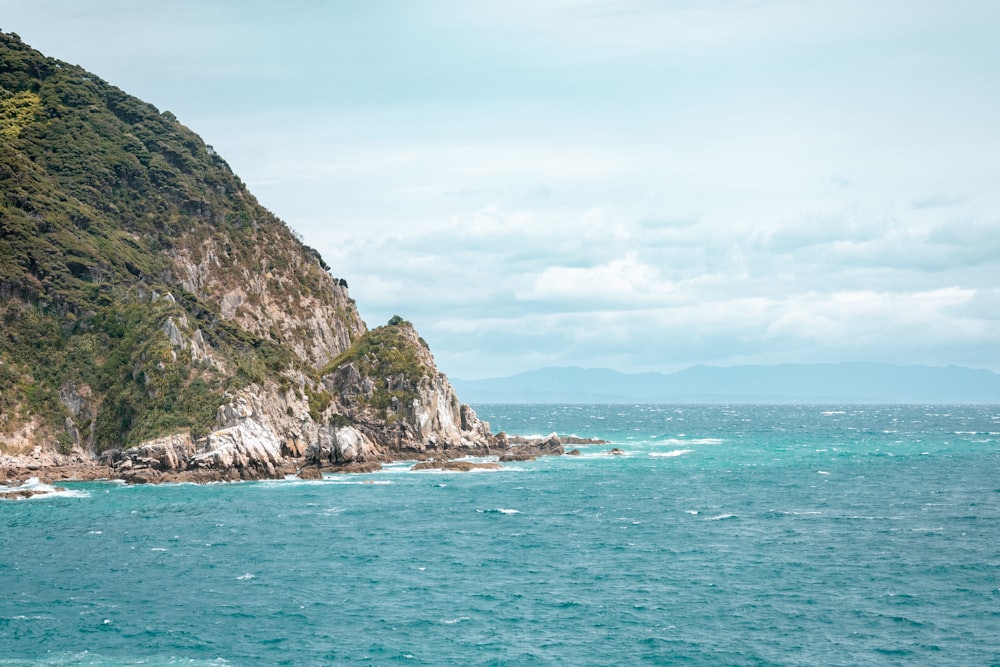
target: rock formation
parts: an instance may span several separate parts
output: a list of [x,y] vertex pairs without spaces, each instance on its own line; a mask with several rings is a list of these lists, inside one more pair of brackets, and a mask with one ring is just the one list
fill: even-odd
[[5,471],[76,467],[140,482],[278,477],[308,467],[362,471],[396,458],[440,458],[501,452],[505,447],[458,397],[413,327],[396,316],[385,326],[368,331],[343,280],[333,277],[323,258],[258,203],[221,157],[172,115],[130,96],[80,68],[39,54],[11,34],[0,33],[0,448]]

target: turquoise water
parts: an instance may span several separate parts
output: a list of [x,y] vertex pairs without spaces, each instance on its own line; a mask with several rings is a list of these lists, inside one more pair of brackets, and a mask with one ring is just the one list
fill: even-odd
[[[1000,665],[1000,407],[538,406],[475,406],[494,428],[526,434],[567,433],[608,438],[612,445],[581,447],[583,454],[514,464],[499,472],[411,472],[401,463],[379,473],[303,481],[133,487],[111,483],[71,483],[66,495],[0,503],[0,665],[296,665],[351,664],[767,665]],[[605,453],[613,445],[627,452],[619,458]]]

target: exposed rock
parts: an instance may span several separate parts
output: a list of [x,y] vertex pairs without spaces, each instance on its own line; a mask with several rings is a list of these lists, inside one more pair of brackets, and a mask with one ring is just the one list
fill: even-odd
[[609,449],[608,454],[611,455],[619,456],[625,454],[625,451],[621,449],[617,448],[614,448],[610,450]]
[[512,446],[499,458],[503,462],[533,460],[540,456],[562,455],[565,451],[559,438],[554,432],[547,437],[540,439],[519,439],[523,444]]
[[566,451],[566,455],[571,456],[581,456],[581,453],[579,449],[573,449],[567,452]]
[[608,444],[609,441],[597,438],[587,438],[575,436],[560,436],[560,439],[563,445],[599,445]]
[[[362,346],[355,346],[344,361],[324,374],[323,386],[332,398],[324,416],[349,421],[364,437],[366,446],[356,459],[419,457],[427,455],[441,456],[444,451],[459,451],[463,455],[486,455],[498,447],[497,440],[489,431],[489,425],[478,418],[469,406],[461,404],[446,377],[437,370],[432,355],[410,324],[402,321],[368,332]],[[318,440],[319,449],[327,450],[326,457],[329,461],[352,460],[349,454],[338,454],[330,449],[333,439],[323,435],[321,430]]]
[[369,437],[353,426],[348,425],[338,427],[330,426],[320,429],[317,440],[307,448],[305,456],[307,462],[319,465],[326,464],[343,464],[362,461],[376,460],[378,456],[378,449]]
[[[133,482],[225,480],[280,476],[301,466],[303,456],[329,467],[370,468],[385,460],[415,457],[489,454],[504,448],[470,407],[462,404],[414,328],[397,317],[373,332],[366,329],[344,279],[334,278],[323,258],[259,203],[215,151],[181,123],[68,63],[58,64],[9,35],[0,32],[0,56],[18,87],[50,100],[82,78],[88,80],[86,101],[62,108],[60,121],[81,130],[74,155],[63,154],[59,132],[35,132],[31,142],[5,144],[4,166],[32,202],[4,210],[6,249],[0,304],[6,344],[0,350],[0,375],[23,378],[44,364],[47,372],[29,381],[5,382],[0,428],[0,452],[32,459],[24,468],[45,472],[66,465],[66,450],[93,462],[100,447],[123,447],[101,455],[99,461]],[[136,151],[135,127],[145,128],[141,147],[149,159],[132,160],[126,177],[90,187],[78,215],[66,215],[65,201],[81,203],[77,162],[109,167],[108,159]],[[32,397],[57,394],[64,409],[31,410]],[[49,340],[58,341],[59,359],[43,358]],[[142,401],[130,396],[133,381],[145,386]],[[45,254],[44,268],[32,269]],[[180,433],[181,424],[197,435]],[[95,378],[91,387],[79,378]]]
[[319,480],[323,478],[321,469],[318,466],[312,465],[302,467],[297,474],[298,479],[309,480]]
[[41,481],[36,477],[32,477],[21,483],[17,483],[5,485],[0,484],[0,500],[11,500],[24,499],[66,491],[64,487],[53,486]]
[[221,405],[217,410],[216,417],[216,421],[219,426],[225,428],[237,425],[242,421],[255,415],[255,411],[252,399],[245,395],[237,395],[231,402]]
[[[223,364],[212,351],[200,329],[195,329],[188,334],[190,327],[186,317],[180,315],[175,322],[174,317],[168,317],[159,328],[175,350],[190,351],[191,361],[195,363],[203,363],[219,370],[223,369]],[[176,362],[176,352],[173,358]],[[172,295],[166,295],[172,299]]]
[[163,476],[161,472],[150,468],[141,468],[139,469],[128,469],[121,474],[121,478],[128,484],[145,484],[158,483],[162,481]]
[[499,460],[501,462],[531,461],[536,459],[538,455],[536,452],[529,447],[521,446],[511,448],[508,452],[500,455]]
[[242,471],[248,471],[252,478],[261,477],[274,477],[285,463],[281,453],[281,444],[270,429],[266,428],[254,419],[247,418],[240,421],[237,425],[222,429],[209,434],[204,448],[189,459],[188,465],[192,468],[225,469]]
[[337,464],[323,468],[324,472],[341,473],[368,473],[375,472],[382,469],[381,463],[374,461],[360,462],[356,461],[341,464]]
[[195,447],[189,434],[182,433],[145,442],[141,446],[122,451],[117,449],[107,453],[104,459],[120,468],[130,468],[138,467],[151,468],[158,471],[176,470],[185,468],[188,460],[195,452]]
[[307,446],[300,437],[294,435],[286,437],[282,442],[282,455],[286,457],[295,458],[301,458],[305,456],[307,448]]
[[[90,386],[82,383],[78,384],[71,381],[61,386],[59,390],[59,399],[69,414],[64,421],[64,430],[72,440],[72,447],[80,451],[92,447],[94,439],[94,421],[95,413],[91,405],[92,391]],[[89,428],[82,434],[76,423],[89,424]]]
[[186,338],[182,333],[172,317],[168,317],[161,326],[161,330],[166,336],[173,347],[182,349],[186,348]]
[[501,464],[494,462],[479,462],[448,460],[432,460],[419,462],[410,468],[415,471],[421,470],[436,469],[448,471],[452,471],[467,472],[473,470],[497,470],[502,469]]

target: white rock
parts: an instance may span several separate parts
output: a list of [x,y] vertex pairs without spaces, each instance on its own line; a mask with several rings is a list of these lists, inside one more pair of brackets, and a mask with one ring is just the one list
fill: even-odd
[[180,433],[144,442],[136,447],[124,451],[123,456],[129,467],[138,462],[154,462],[157,469],[162,470],[174,470],[183,469],[185,460],[194,452],[194,445],[189,434],[185,433]]
[[247,418],[235,426],[215,431],[208,436],[204,450],[191,457],[191,464],[195,467],[219,469],[256,467],[271,468],[282,463],[281,444],[273,432],[253,419]]

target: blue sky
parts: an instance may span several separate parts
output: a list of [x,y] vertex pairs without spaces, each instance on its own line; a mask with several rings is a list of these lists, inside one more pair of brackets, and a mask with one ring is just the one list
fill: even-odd
[[282,2],[262,0],[146,3],[118,0],[0,0],[0,27],[53,57],[78,64],[179,118],[221,153],[263,203],[305,237],[349,283],[364,320],[374,327],[396,313],[414,322],[448,375],[465,378],[501,376],[552,364],[668,371],[699,364],[859,361],[966,365],[1000,371],[1000,21],[1000,3],[990,1],[620,0]]

